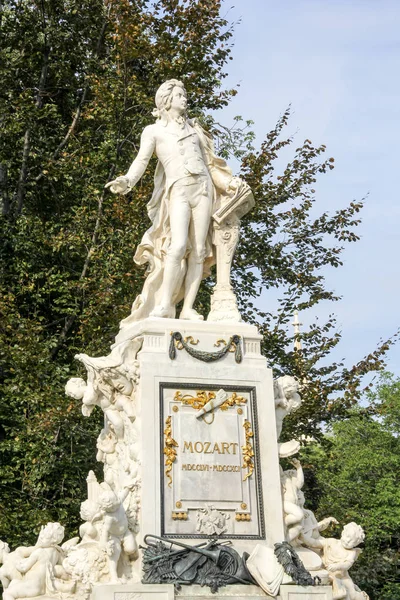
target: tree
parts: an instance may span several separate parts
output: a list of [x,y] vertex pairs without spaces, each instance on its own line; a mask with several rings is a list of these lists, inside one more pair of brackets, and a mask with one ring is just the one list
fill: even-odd
[[33,540],[40,524],[48,520],[62,520],[73,530],[77,525],[79,501],[84,496],[85,476],[95,463],[95,442],[100,420],[82,420],[79,403],[71,403],[64,395],[64,383],[77,369],[72,356],[81,349],[93,354],[104,354],[142,280],[142,273],[132,269],[132,253],[146,227],[145,204],[151,185],[150,173],[143,181],[132,204],[104,193],[104,183],[129,163],[143,127],[152,121],[153,92],[161,80],[187,73],[186,82],[196,111],[223,106],[232,92],[218,89],[224,75],[222,67],[229,55],[229,26],[219,15],[219,3],[208,0],[200,2],[132,2],[89,0],[83,3],[46,0],[40,3],[8,0],[2,7],[1,75],[2,79],[0,118],[3,127],[0,148],[3,188],[1,230],[1,300],[2,428],[0,480],[1,484],[0,535],[15,545],[21,536]]
[[353,579],[371,596],[371,600],[394,600],[400,596],[399,568],[400,564],[400,420],[400,380],[384,373],[375,389],[368,394],[369,407],[351,411],[347,419],[333,425],[331,433],[326,436],[323,444],[316,447],[312,446],[304,451],[304,464],[308,465],[309,496],[319,518],[333,514],[340,522],[340,527],[351,521],[355,521],[363,527],[366,535],[364,551],[352,570]]
[[[340,267],[343,246],[358,239],[354,231],[362,203],[354,202],[346,209],[312,219],[310,215],[315,198],[312,186],[317,176],[333,169],[333,159],[324,159],[325,146],[315,148],[308,139],[297,149],[282,175],[275,176],[275,162],[280,150],[294,142],[282,135],[290,114],[287,110],[258,151],[252,147],[252,133],[239,121],[231,128],[223,127],[205,113],[224,107],[236,90],[223,88],[226,65],[230,59],[232,27],[220,14],[220,0],[83,0],[44,0],[39,4],[26,0],[5,0],[1,13],[2,33],[0,52],[1,96],[0,189],[2,193],[1,244],[1,311],[0,347],[2,388],[0,457],[0,532],[12,544],[33,540],[40,524],[49,519],[64,521],[72,532],[78,523],[78,503],[84,495],[84,477],[94,464],[95,438],[100,423],[81,418],[79,402],[70,402],[62,391],[68,377],[79,370],[72,358],[77,351],[103,356],[143,284],[143,272],[132,265],[132,254],[148,225],[145,206],[152,189],[151,168],[128,198],[115,198],[105,192],[104,183],[127,168],[138,146],[140,132],[151,122],[154,92],[162,81],[174,77],[184,80],[192,110],[217,137],[221,154],[234,153],[241,161],[241,174],[255,191],[256,209],[243,222],[243,236],[233,268],[243,316],[251,322],[259,322],[264,338],[263,349],[278,372],[291,373],[308,382],[303,391],[305,401],[297,420],[287,420],[287,432],[321,434],[321,423],[343,414],[345,408],[358,400],[362,374],[382,367],[387,342],[349,371],[340,364],[318,366],[340,339],[333,318],[303,334],[303,352],[289,352],[293,340],[286,327],[293,309],[311,308],[321,301],[338,299],[327,289],[321,269],[327,266]],[[279,287],[284,295],[275,315],[256,308],[254,301],[263,286]],[[212,278],[204,283],[197,309],[207,312]]]

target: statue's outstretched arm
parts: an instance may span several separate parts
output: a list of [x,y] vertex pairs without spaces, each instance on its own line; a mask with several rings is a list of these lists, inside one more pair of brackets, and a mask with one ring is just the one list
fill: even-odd
[[296,485],[298,489],[302,488],[304,484],[304,474],[300,461],[297,459],[293,458],[290,462],[296,469]]
[[144,129],[141,138],[140,148],[137,156],[131,165],[126,175],[118,177],[114,180],[106,184],[105,188],[110,188],[111,192],[119,194],[126,194],[132,189],[143,175],[152,156],[155,150],[155,138],[153,130],[153,126],[149,126]]
[[324,547],[324,542],[325,538],[322,537],[314,538],[312,536],[308,536],[305,540],[307,548],[308,547],[319,549],[323,549]]

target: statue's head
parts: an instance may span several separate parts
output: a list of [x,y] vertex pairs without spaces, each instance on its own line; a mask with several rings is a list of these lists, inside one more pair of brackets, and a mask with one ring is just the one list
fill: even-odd
[[354,522],[352,522],[345,525],[342,531],[341,538],[342,545],[347,549],[351,549],[355,547],[364,541],[365,537],[364,531],[359,525]]
[[98,500],[100,507],[106,512],[113,512],[118,509],[120,503],[119,499],[114,492],[110,491],[105,491],[101,493],[101,494]]
[[85,381],[81,378],[70,378],[65,386],[65,391],[66,395],[78,400],[82,399],[86,390],[87,385]]
[[182,115],[186,110],[186,91],[182,82],[176,79],[172,79],[163,83],[158,89],[155,96],[156,109],[153,111],[153,115],[160,119],[167,118],[168,112],[171,108],[173,106],[181,107]]
[[85,521],[91,521],[98,511],[98,507],[99,508],[97,504],[90,500],[86,500],[80,504],[80,514],[81,518]]
[[120,393],[128,396],[132,393],[133,389],[133,384],[121,373],[117,369],[107,368],[103,370],[103,378]]
[[115,451],[115,447],[117,443],[117,439],[114,433],[110,431],[108,432],[103,429],[100,434],[97,440],[96,447],[100,450],[105,453],[112,453]]
[[288,375],[285,375],[281,377],[280,376],[279,380],[286,395],[289,396],[299,391],[299,384],[297,380],[293,377]]
[[64,527],[57,522],[55,523],[47,523],[47,525],[42,527],[37,540],[37,546],[47,548],[55,545],[59,545],[62,541],[64,537]]
[[302,400],[300,394],[298,393],[299,389],[299,382],[295,378],[291,376],[286,375],[279,378],[278,382],[279,381],[283,391],[284,396],[289,403],[289,407],[288,407],[290,411],[296,410],[301,404]]

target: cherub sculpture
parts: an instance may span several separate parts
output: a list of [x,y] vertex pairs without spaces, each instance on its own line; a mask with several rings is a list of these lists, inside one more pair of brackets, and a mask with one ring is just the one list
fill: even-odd
[[[280,437],[282,429],[283,421],[286,416],[300,407],[302,401],[299,392],[299,383],[294,377],[286,375],[274,380],[274,389],[275,409],[277,436],[278,442]],[[288,457],[298,452],[300,447],[299,441],[291,440],[287,442],[279,444],[279,455],[282,457]]]
[[[49,523],[42,528],[35,546],[18,548],[15,552],[6,555],[3,566],[0,570],[1,581],[4,587],[3,600],[16,600],[20,598],[30,598],[46,594],[48,582],[50,573],[55,577],[64,573],[61,563],[63,552],[60,546],[64,536],[64,528],[58,523]],[[60,591],[72,591],[74,584],[58,578],[58,586]]]
[[98,541],[100,537],[101,521],[101,517],[99,514],[99,506],[94,502],[90,500],[86,500],[80,504],[80,516],[85,522],[79,527],[79,534],[83,542],[91,541]]
[[210,536],[221,535],[227,531],[227,526],[226,521],[230,518],[229,514],[224,513],[215,508],[213,505],[206,505],[206,507],[198,510],[197,515],[196,531]]
[[87,383],[81,378],[71,378],[67,383],[65,387],[65,393],[69,396],[78,400],[82,400],[82,414],[89,417],[95,406],[99,406],[103,411],[111,425],[118,439],[122,439],[124,434],[124,423],[119,411],[125,410],[122,405],[117,403],[112,393],[105,395],[89,381]]
[[110,581],[119,582],[118,571],[118,562],[123,549],[128,557],[134,556],[137,551],[137,545],[135,537],[129,529],[128,519],[123,504],[129,493],[136,486],[136,480],[126,486],[118,495],[112,491],[103,491],[98,498],[99,512],[93,517],[92,521],[99,519],[103,520],[100,537],[100,543],[107,552],[109,565]]
[[96,460],[104,463],[104,481],[109,485],[111,489],[117,489],[119,480],[118,471],[118,455],[116,450],[117,444],[117,439],[114,433],[105,429],[103,429],[98,437],[96,445],[97,449]]
[[332,538],[325,538],[321,536],[317,538],[308,538],[307,543],[308,547],[322,550],[322,556],[323,564],[329,574],[329,578],[332,583],[334,600],[368,600],[368,595],[359,589],[352,580],[348,572],[362,551],[357,546],[364,541],[365,535],[363,529],[354,522],[350,522],[343,528],[340,540]]
[[299,535],[299,543],[308,547],[310,538],[317,539],[320,537],[319,532],[326,530],[331,524],[338,525],[338,521],[333,517],[327,517],[318,522],[312,511],[304,507],[305,499],[304,493],[300,490],[298,492],[298,502],[300,507],[303,511],[302,529]]
[[8,544],[0,540],[0,564],[3,564],[0,568],[0,580],[4,590],[7,588],[12,580],[17,579],[21,579],[22,575],[16,567],[16,563],[19,563],[22,559],[27,557],[32,552],[33,548],[29,548],[21,547],[11,553]]
[[304,512],[302,507],[299,503],[299,492],[304,484],[304,473],[300,461],[292,458],[291,462],[296,470],[281,470],[281,480],[283,500],[284,520],[287,530],[286,538],[288,542],[294,541],[300,535],[303,526]]

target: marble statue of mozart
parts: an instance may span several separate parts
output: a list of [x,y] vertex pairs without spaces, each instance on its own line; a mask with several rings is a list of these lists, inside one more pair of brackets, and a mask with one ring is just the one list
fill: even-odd
[[187,102],[186,92],[182,82],[172,79],[162,84],[157,91],[155,98],[156,108],[152,113],[157,119],[155,123],[146,127],[142,134],[139,152],[125,176],[118,177],[107,184],[113,193],[127,194],[144,174],[151,157],[155,153],[158,159],[154,180],[154,191],[147,208],[151,223],[135,253],[134,260],[139,265],[148,263],[148,273],[142,292],[133,303],[131,315],[122,322],[122,326],[149,316],[175,318],[176,304],[184,299],[180,319],[199,320],[204,318],[194,310],[193,306],[202,278],[208,274],[215,261],[212,239],[212,215],[236,194],[243,182],[233,175],[225,161],[215,155],[212,139],[195,120],[191,120],[186,116]]

